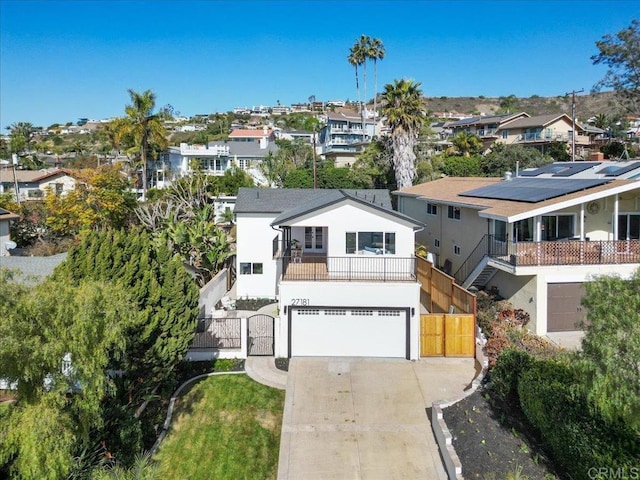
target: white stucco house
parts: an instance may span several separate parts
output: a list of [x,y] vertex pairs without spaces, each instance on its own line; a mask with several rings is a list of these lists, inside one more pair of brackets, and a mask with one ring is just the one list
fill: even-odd
[[69,170],[55,168],[46,170],[15,170],[15,176],[12,168],[0,168],[0,193],[7,192],[11,192],[15,195],[17,182],[18,198],[21,201],[42,199],[45,195],[48,189],[58,195],[64,195],[75,188],[76,180]]
[[412,186],[396,192],[399,211],[427,225],[417,236],[418,243],[424,244],[435,257],[437,265],[455,277],[457,283],[466,288],[497,289],[500,295],[531,315],[531,328],[539,335],[567,331],[577,331],[587,315],[580,303],[584,293],[583,285],[597,275],[615,274],[628,279],[640,265],[640,161],[621,162],[559,162],[539,168],[523,170],[516,176],[507,175],[503,178],[452,177]]
[[351,356],[419,358],[420,286],[416,278],[416,261],[414,255],[414,233],[422,228],[421,223],[391,209],[389,194],[387,190],[337,190],[240,188],[235,208],[237,231],[237,272],[236,289],[238,297],[278,299],[279,314],[274,323],[275,356]]
[[19,216],[8,211],[4,209],[0,208],[0,256],[5,256],[9,255],[10,248],[6,248],[11,245],[8,243],[11,241],[10,234],[10,221],[19,219]]

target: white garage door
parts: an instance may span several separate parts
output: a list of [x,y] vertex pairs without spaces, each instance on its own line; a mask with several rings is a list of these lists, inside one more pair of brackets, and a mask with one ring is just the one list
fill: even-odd
[[408,348],[407,316],[405,310],[393,309],[386,310],[341,308],[293,308],[291,314],[291,318],[289,327],[291,356],[399,357],[406,358]]

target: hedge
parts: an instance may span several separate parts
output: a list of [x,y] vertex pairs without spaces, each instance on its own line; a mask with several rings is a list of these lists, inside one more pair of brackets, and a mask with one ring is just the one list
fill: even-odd
[[554,360],[533,360],[528,367],[521,375],[518,384],[518,393],[521,408],[530,423],[538,429],[544,442],[548,447],[558,466],[564,469],[573,480],[592,480],[594,469],[599,468],[617,469],[628,472],[630,468],[640,466],[640,439],[625,425],[606,422],[587,399],[586,393],[580,385],[580,375],[576,368],[570,364]]

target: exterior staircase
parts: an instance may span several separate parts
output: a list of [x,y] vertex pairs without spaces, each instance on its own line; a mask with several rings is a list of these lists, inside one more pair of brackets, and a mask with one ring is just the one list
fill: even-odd
[[498,269],[492,265],[488,256],[483,258],[479,264],[474,269],[471,273],[465,280],[462,285],[463,288],[467,289],[473,286],[480,289],[486,286],[496,273]]

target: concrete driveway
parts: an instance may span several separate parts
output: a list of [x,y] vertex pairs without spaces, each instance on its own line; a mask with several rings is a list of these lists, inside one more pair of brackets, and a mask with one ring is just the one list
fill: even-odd
[[460,397],[475,375],[474,359],[425,359],[414,362],[393,359],[329,358],[295,358],[290,361],[281,439],[278,476],[278,480],[345,479],[382,480],[447,479],[425,409],[435,401]]

